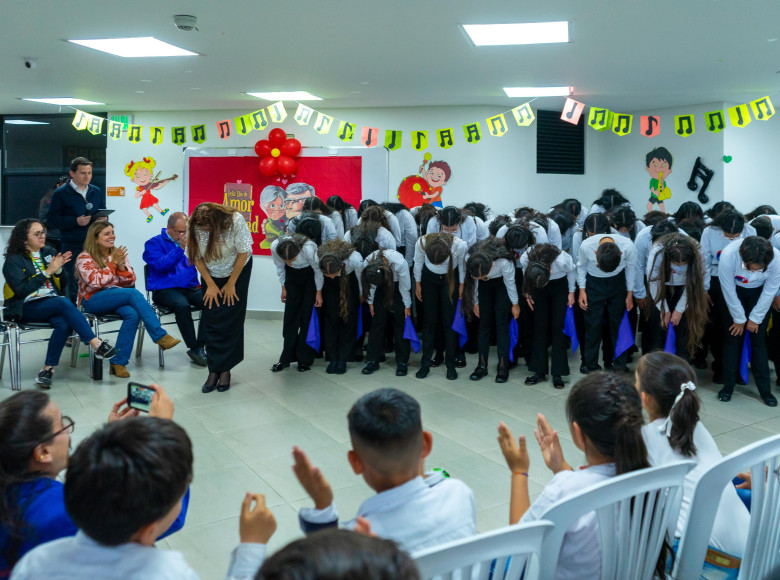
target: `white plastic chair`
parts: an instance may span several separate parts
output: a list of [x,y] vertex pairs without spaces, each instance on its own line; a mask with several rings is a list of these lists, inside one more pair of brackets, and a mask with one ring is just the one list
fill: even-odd
[[769,578],[769,573],[780,564],[780,435],[776,435],[747,446],[731,454],[704,472],[695,489],[686,526],[678,550],[678,555],[672,576],[681,580],[700,577],[716,513],[717,501],[726,485],[730,484],[735,475],[750,465],[752,478],[751,519],[746,548],[738,576],[739,580],[749,580]]
[[695,465],[691,460],[663,466],[644,469],[617,476],[559,501],[552,505],[541,517],[554,523],[555,527],[544,542],[541,555],[542,568],[540,578],[550,580],[554,577],[565,533],[576,520],[591,512],[596,512],[599,530],[601,553],[601,578],[605,580],[651,580],[666,533],[674,530],[679,514],[684,478]]
[[[446,580],[456,579],[469,580],[518,580],[532,556],[539,556],[543,540],[552,529],[554,524],[545,520],[524,524],[518,524],[420,551],[413,554],[422,579],[439,578]],[[529,570],[524,576],[524,580],[536,580],[539,575]]]

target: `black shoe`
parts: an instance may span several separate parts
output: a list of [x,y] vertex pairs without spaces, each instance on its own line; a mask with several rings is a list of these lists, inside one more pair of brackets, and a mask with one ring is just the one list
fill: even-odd
[[436,367],[440,366],[444,360],[444,355],[441,351],[437,351],[432,361],[430,366],[435,368]]
[[597,364],[595,367],[587,367],[586,365],[582,365],[580,369],[581,374],[588,374],[588,373],[602,370],[601,366]]
[[193,348],[186,351],[186,353],[189,357],[193,363],[199,366],[206,367],[207,365],[206,353],[203,347]]
[[731,400],[732,394],[721,390],[718,394],[718,400],[722,402],[728,402]]
[[218,379],[219,377],[219,373],[212,373],[210,372],[207,379],[206,383],[202,387],[202,393],[208,393],[212,392],[216,388]]
[[224,392],[230,389],[231,377],[230,372],[228,371],[220,374],[220,378],[217,384],[216,388],[218,392]]
[[[455,367],[448,367],[447,370],[446,374],[446,378],[449,380],[457,380],[458,376],[458,375],[457,371]],[[465,366],[465,361],[464,364]]]
[[272,366],[271,371],[274,372],[279,372],[289,367],[291,365],[288,363],[277,362]]
[[508,380],[508,369],[504,368],[499,368],[496,375],[495,382],[498,383],[506,383]]
[[308,371],[312,368],[310,364],[301,363],[299,362],[297,366],[298,373],[299,372],[304,372]]
[[53,380],[53,369],[42,369],[38,374],[35,383],[43,389],[47,390],[51,388]]
[[583,363],[580,368],[579,370],[581,374],[587,374],[588,372],[588,366]]
[[408,365],[405,363],[398,363],[397,366],[396,370],[395,375],[400,377],[403,376],[407,376],[408,372]]
[[563,389],[565,385],[565,384],[563,380],[560,376],[553,375],[553,384],[554,388],[559,389]]
[[480,380],[486,376],[487,376],[488,372],[484,365],[478,365],[475,369],[470,376],[470,380],[476,381]]
[[113,346],[106,340],[102,340],[100,346],[95,350],[94,354],[96,358],[101,359],[111,359],[119,353],[119,349]]
[[773,395],[769,394],[768,395],[762,396],[763,401],[767,406],[771,407],[775,407],[779,404],[777,400]]
[[347,369],[346,361],[339,361],[337,364],[335,374],[345,374]]
[[373,373],[378,370],[379,370],[380,366],[378,362],[374,361],[368,361],[366,365],[361,372],[365,375],[369,375]]
[[460,353],[456,356],[455,363],[455,367],[458,368],[465,368],[467,364],[465,355],[464,353]]
[[416,378],[423,379],[427,377],[430,371],[430,367],[428,366],[422,366],[415,374]]
[[724,380],[722,372],[714,372],[712,380],[713,380],[713,383],[718,384],[724,384]]
[[539,383],[540,382],[545,380],[545,375],[541,375],[535,374],[530,376],[525,379],[525,385],[535,385]]
[[329,374],[335,374],[337,370],[337,361],[331,361],[326,369],[326,373]]

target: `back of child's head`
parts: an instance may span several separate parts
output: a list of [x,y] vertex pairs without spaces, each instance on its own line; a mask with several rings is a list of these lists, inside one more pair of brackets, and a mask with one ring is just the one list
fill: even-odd
[[460,209],[454,206],[447,206],[441,210],[438,214],[439,221],[441,226],[452,227],[460,225],[463,221],[463,215]]
[[642,219],[645,225],[651,227],[655,225],[661,221],[668,219],[668,217],[666,213],[657,210],[653,210],[645,214]]
[[424,237],[421,244],[427,258],[432,264],[437,265],[441,264],[451,258],[451,254],[453,239],[452,235],[443,233],[428,234]]
[[429,221],[438,214],[438,209],[434,206],[430,204],[424,204],[419,207],[415,216],[415,220],[419,227],[420,233],[425,234],[427,230],[427,226]]
[[115,546],[128,542],[141,529],[160,520],[170,512],[182,498],[192,478],[193,459],[191,442],[185,430],[170,420],[146,417],[112,422],[99,429],[81,443],[70,458],[64,490],[65,509],[78,527],[93,540],[103,545]]
[[668,219],[661,220],[651,227],[651,241],[655,242],[657,240],[663,236],[671,233],[675,233],[679,231],[678,226],[672,221]]
[[579,216],[582,210],[582,205],[580,201],[574,198],[568,198],[563,201],[554,207],[566,211],[575,217]]
[[515,223],[509,226],[504,237],[507,248],[518,249],[522,249],[535,243],[535,238],[530,228],[527,223],[523,222],[519,223]]
[[726,201],[719,201],[714,204],[707,212],[708,217],[713,220],[718,216],[725,211],[733,211],[737,208],[731,203]]
[[527,252],[528,264],[525,270],[523,278],[523,290],[524,294],[529,294],[532,290],[544,288],[550,282],[550,269],[552,264],[562,252],[555,245],[547,243],[548,244],[537,244],[531,247]]
[[620,263],[622,255],[619,247],[613,242],[607,241],[600,244],[596,251],[597,266],[601,271],[608,273],[615,271],[618,267]]
[[485,251],[477,251],[470,254],[466,263],[466,273],[468,277],[479,279],[487,275],[491,269],[493,264],[492,258]]
[[765,215],[752,219],[749,224],[755,229],[758,236],[768,240],[774,235],[774,229],[770,218]]
[[698,242],[700,242],[704,227],[706,227],[703,221],[691,218],[687,218],[677,222],[678,228],[684,232],[690,237],[694,239]]
[[769,265],[774,258],[774,251],[773,247],[769,241],[758,236],[750,236],[745,238],[740,246],[739,251],[740,257],[743,263],[749,267],[753,265],[760,266],[763,271],[766,271]]
[[320,199],[312,196],[305,199],[302,207],[303,211],[308,211],[319,212],[325,215],[331,215],[335,210],[334,208],[329,206],[324,202]]
[[777,212],[773,206],[769,205],[759,205],[752,211],[744,215],[747,222],[754,219],[759,216],[766,215],[777,215]]
[[378,204],[377,202],[371,199],[363,199],[360,203],[357,210],[358,214],[358,218],[362,218],[363,215],[366,209],[377,206]]
[[613,209],[609,216],[612,226],[619,231],[623,228],[627,228],[633,241],[637,232],[636,231],[636,223],[637,219],[633,210],[627,206],[620,206]]
[[311,211],[305,211],[297,219],[299,220],[296,228],[296,232],[307,237],[316,244],[320,245],[322,238],[322,225],[318,213]]
[[641,392],[651,396],[661,417],[668,417],[671,423],[671,429],[664,427],[671,447],[686,457],[690,457],[696,454],[693,436],[696,425],[699,420],[700,401],[695,392],[696,374],[692,367],[683,359],[670,353],[660,351],[646,354],[639,360],[636,371],[637,385]]
[[348,425],[353,446],[364,462],[368,462],[375,470],[389,476],[399,472],[405,472],[414,467],[420,459],[423,446],[423,433],[419,403],[411,396],[397,389],[383,388],[371,392],[363,396],[353,405],[348,414]]
[[480,218],[484,221],[487,221],[487,217],[491,212],[490,208],[483,203],[473,201],[467,203],[463,206],[462,210],[470,215]]
[[569,212],[560,208],[556,208],[551,211],[548,217],[554,221],[562,233],[573,227],[576,223],[575,217]]
[[606,215],[602,213],[593,213],[586,216],[583,226],[583,237],[588,237],[592,235],[603,234],[609,233],[610,229],[609,221]]
[[500,229],[505,225],[509,226],[513,220],[509,215],[505,214],[500,214],[493,219],[488,226],[489,235],[495,237]]
[[614,208],[615,208],[629,201],[619,192],[615,189],[609,188],[602,191],[601,197],[594,202],[604,208],[605,212],[610,212]]
[[296,233],[294,234],[285,234],[279,237],[276,248],[277,255],[284,261],[295,260],[305,244],[309,239],[302,234]]
[[643,421],[640,397],[628,375],[623,373],[592,372],[580,380],[573,386],[566,403],[567,418],[569,423],[577,423],[582,433],[603,457],[614,459],[617,475],[648,467],[647,451],[641,432]]
[[687,201],[680,205],[680,206],[674,215],[675,220],[678,222],[685,219],[695,219],[704,221],[704,212],[700,205],[693,201]]
[[735,210],[725,210],[712,220],[711,226],[719,228],[727,235],[734,235],[741,234],[744,228],[745,223],[744,216],[739,212]]
[[419,580],[420,576],[414,561],[391,540],[368,536],[344,529],[326,529],[297,540],[289,544],[265,560],[254,580]]

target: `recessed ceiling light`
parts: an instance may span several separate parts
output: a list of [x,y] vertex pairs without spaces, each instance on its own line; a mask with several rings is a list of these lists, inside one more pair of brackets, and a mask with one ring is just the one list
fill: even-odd
[[180,48],[152,37],[136,37],[134,38],[94,39],[78,40],[67,40],[69,42],[125,58],[146,57],[189,56],[198,54],[193,52]]
[[557,22],[523,23],[476,25],[461,25],[475,46],[508,45],[554,43],[564,43],[569,42],[569,21],[561,21]]
[[245,94],[270,101],[289,100],[301,101],[308,100],[322,100],[320,97],[313,95],[306,91],[282,91],[278,92],[251,92]]
[[572,87],[566,86],[561,87],[504,87],[503,89],[508,97],[539,97],[562,96],[569,96],[572,92]]
[[47,125],[51,123],[46,122],[35,121],[19,119],[13,119],[11,120],[5,120],[4,122],[5,124],[20,125]]
[[64,98],[24,98],[21,100],[37,102],[63,106],[88,105],[105,105],[105,103],[67,97],[66,97]]

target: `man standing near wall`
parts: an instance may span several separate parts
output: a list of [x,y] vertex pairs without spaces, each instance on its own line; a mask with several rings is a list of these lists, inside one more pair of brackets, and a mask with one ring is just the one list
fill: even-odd
[[69,281],[66,293],[72,302],[76,302],[78,288],[74,268],[78,254],[82,251],[88,228],[93,221],[106,218],[95,218],[94,213],[101,209],[105,209],[106,202],[105,193],[97,187],[91,184],[93,165],[91,161],[83,157],[76,157],[70,164],[70,181],[54,191],[46,221],[52,227],[61,231],[62,253],[72,252],[73,258],[63,266],[68,276]]

